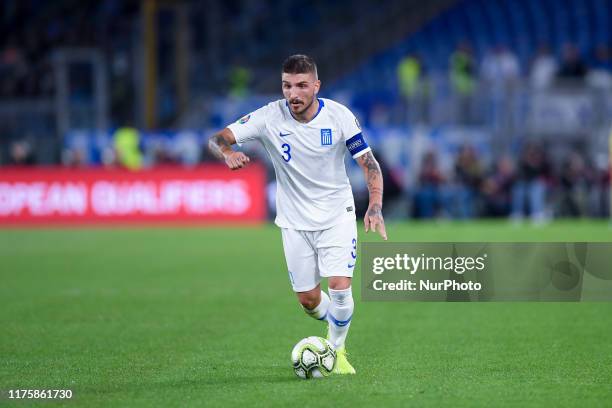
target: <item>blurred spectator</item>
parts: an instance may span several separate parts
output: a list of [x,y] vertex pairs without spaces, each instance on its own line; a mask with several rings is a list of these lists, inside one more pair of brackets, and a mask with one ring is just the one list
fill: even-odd
[[588,72],[587,81],[589,85],[596,88],[608,90],[612,88],[612,56],[609,47],[605,44],[599,44],[596,48],[594,53],[592,69]]
[[67,167],[85,167],[88,165],[86,156],[82,149],[72,148],[74,149],[65,149],[62,153],[62,164]]
[[154,166],[159,165],[165,166],[172,165],[176,165],[180,163],[179,159],[169,150],[161,143],[157,143],[152,146],[152,150],[150,164]]
[[30,145],[27,141],[23,140],[19,140],[12,143],[10,149],[9,165],[18,166],[24,166],[37,164]]
[[437,215],[441,208],[442,199],[441,194],[442,183],[444,182],[444,178],[438,166],[436,156],[434,152],[430,151],[424,155],[419,173],[416,191],[414,195],[413,214],[415,218],[431,218]]
[[397,68],[397,72],[400,94],[402,98],[403,111],[403,115],[408,122],[418,122],[421,118],[420,112],[422,105],[422,65],[418,56],[412,55],[408,55],[400,60]]
[[596,47],[595,51],[593,68],[604,71],[610,73],[612,72],[612,54],[608,45],[603,42]]
[[486,54],[481,65],[481,71],[482,87],[485,92],[483,96],[487,98],[487,102],[482,107],[487,116],[496,127],[508,126],[504,121],[507,117],[508,105],[512,98],[513,93],[520,76],[520,69],[518,59],[507,47],[500,45]]
[[519,78],[520,74],[520,68],[517,56],[503,45],[499,45],[495,49],[490,51],[484,58],[482,63],[481,74],[482,77],[488,85],[496,87],[504,87],[509,84],[516,82]]
[[574,44],[569,43],[564,45],[562,62],[558,74],[558,78],[564,80],[583,80],[587,73],[587,68],[582,58],[578,49]]
[[457,156],[454,167],[454,181],[453,186],[448,186],[449,195],[447,204],[450,204],[449,214],[455,218],[463,219],[475,217],[476,211],[476,204],[483,176],[483,170],[474,148],[470,145],[465,145],[460,150]]
[[611,185],[612,181],[611,166],[607,166],[605,169],[600,171],[596,180],[599,191],[600,190],[601,194],[600,194],[598,206],[601,210],[596,212],[596,215],[601,216],[608,217],[608,218],[612,217]]
[[113,136],[114,141],[114,145],[117,163],[121,166],[131,170],[137,170],[141,168],[143,164],[142,155],[140,148],[140,133],[137,129],[128,126],[117,129]]
[[517,179],[512,191],[512,218],[517,221],[522,219],[524,215],[529,214],[535,223],[545,222],[548,217],[546,210],[546,202],[547,182],[550,175],[550,168],[548,160],[543,149],[535,144],[528,144],[522,153],[518,166],[518,170]]
[[533,89],[540,90],[548,88],[553,82],[558,69],[557,61],[551,53],[549,47],[546,45],[541,45],[535,58],[532,63],[530,73],[530,84]]
[[251,71],[247,67],[240,65],[236,65],[231,68],[230,73],[229,79],[230,83],[230,89],[229,94],[233,97],[239,99],[246,98],[249,94],[249,89],[251,78]]
[[473,122],[473,117],[471,105],[476,83],[475,76],[475,64],[471,48],[467,43],[463,43],[453,52],[450,58],[450,70],[449,74],[454,94],[457,99],[458,111],[459,119],[468,123]]
[[512,191],[515,180],[514,162],[509,156],[503,156],[496,160],[493,173],[484,180],[482,185],[483,205],[483,216],[488,217],[505,217],[510,215]]
[[582,156],[575,152],[571,152],[563,164],[560,177],[559,215],[563,217],[580,217],[586,215],[587,211],[589,188],[589,176]]
[[421,73],[421,63],[418,57],[413,55],[408,55],[400,60],[397,69],[399,88],[402,97],[408,99],[415,96],[419,89]]
[[463,95],[469,95],[474,91],[475,83],[475,64],[472,53],[471,48],[468,44],[463,43],[453,52],[450,58],[450,76],[454,91]]
[[172,144],[174,154],[178,159],[181,164],[188,166],[196,165],[200,159],[200,144],[197,139],[197,134],[191,132],[185,131],[178,134],[175,140]]

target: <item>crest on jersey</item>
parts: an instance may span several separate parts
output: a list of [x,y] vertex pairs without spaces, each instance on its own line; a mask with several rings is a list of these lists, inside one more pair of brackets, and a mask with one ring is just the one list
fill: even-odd
[[246,115],[239,119],[238,122],[240,124],[245,124],[250,119],[251,115],[249,114],[247,115]]
[[332,145],[332,133],[331,129],[321,129],[321,145],[324,146]]

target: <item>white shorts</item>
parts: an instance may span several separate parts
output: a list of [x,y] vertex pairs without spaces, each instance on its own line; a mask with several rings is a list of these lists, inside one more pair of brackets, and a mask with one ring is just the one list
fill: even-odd
[[309,291],[317,286],[320,282],[322,277],[328,277],[337,276],[352,277],[357,256],[357,229],[355,219],[350,219],[325,230],[317,231],[306,231],[282,228],[282,237],[285,256],[290,280],[294,291],[299,292]]

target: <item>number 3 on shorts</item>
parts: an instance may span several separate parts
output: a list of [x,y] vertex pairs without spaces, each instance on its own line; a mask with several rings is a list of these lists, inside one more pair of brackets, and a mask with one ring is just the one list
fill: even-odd
[[[282,143],[283,153],[283,159],[285,162],[289,162],[291,159],[291,152],[290,154],[291,149],[289,144],[285,143],[283,145]],[[286,154],[286,158],[285,156]]]

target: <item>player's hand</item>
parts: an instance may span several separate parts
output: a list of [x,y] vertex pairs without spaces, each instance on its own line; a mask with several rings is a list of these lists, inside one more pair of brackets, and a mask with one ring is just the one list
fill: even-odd
[[241,152],[233,152],[225,156],[225,162],[231,170],[237,170],[242,168],[246,166],[250,162],[250,158]]
[[380,204],[370,204],[364,218],[364,222],[366,234],[370,230],[375,231],[373,232],[379,231],[378,232],[384,240],[387,240],[387,236],[385,228],[384,220],[382,214],[382,208]]

